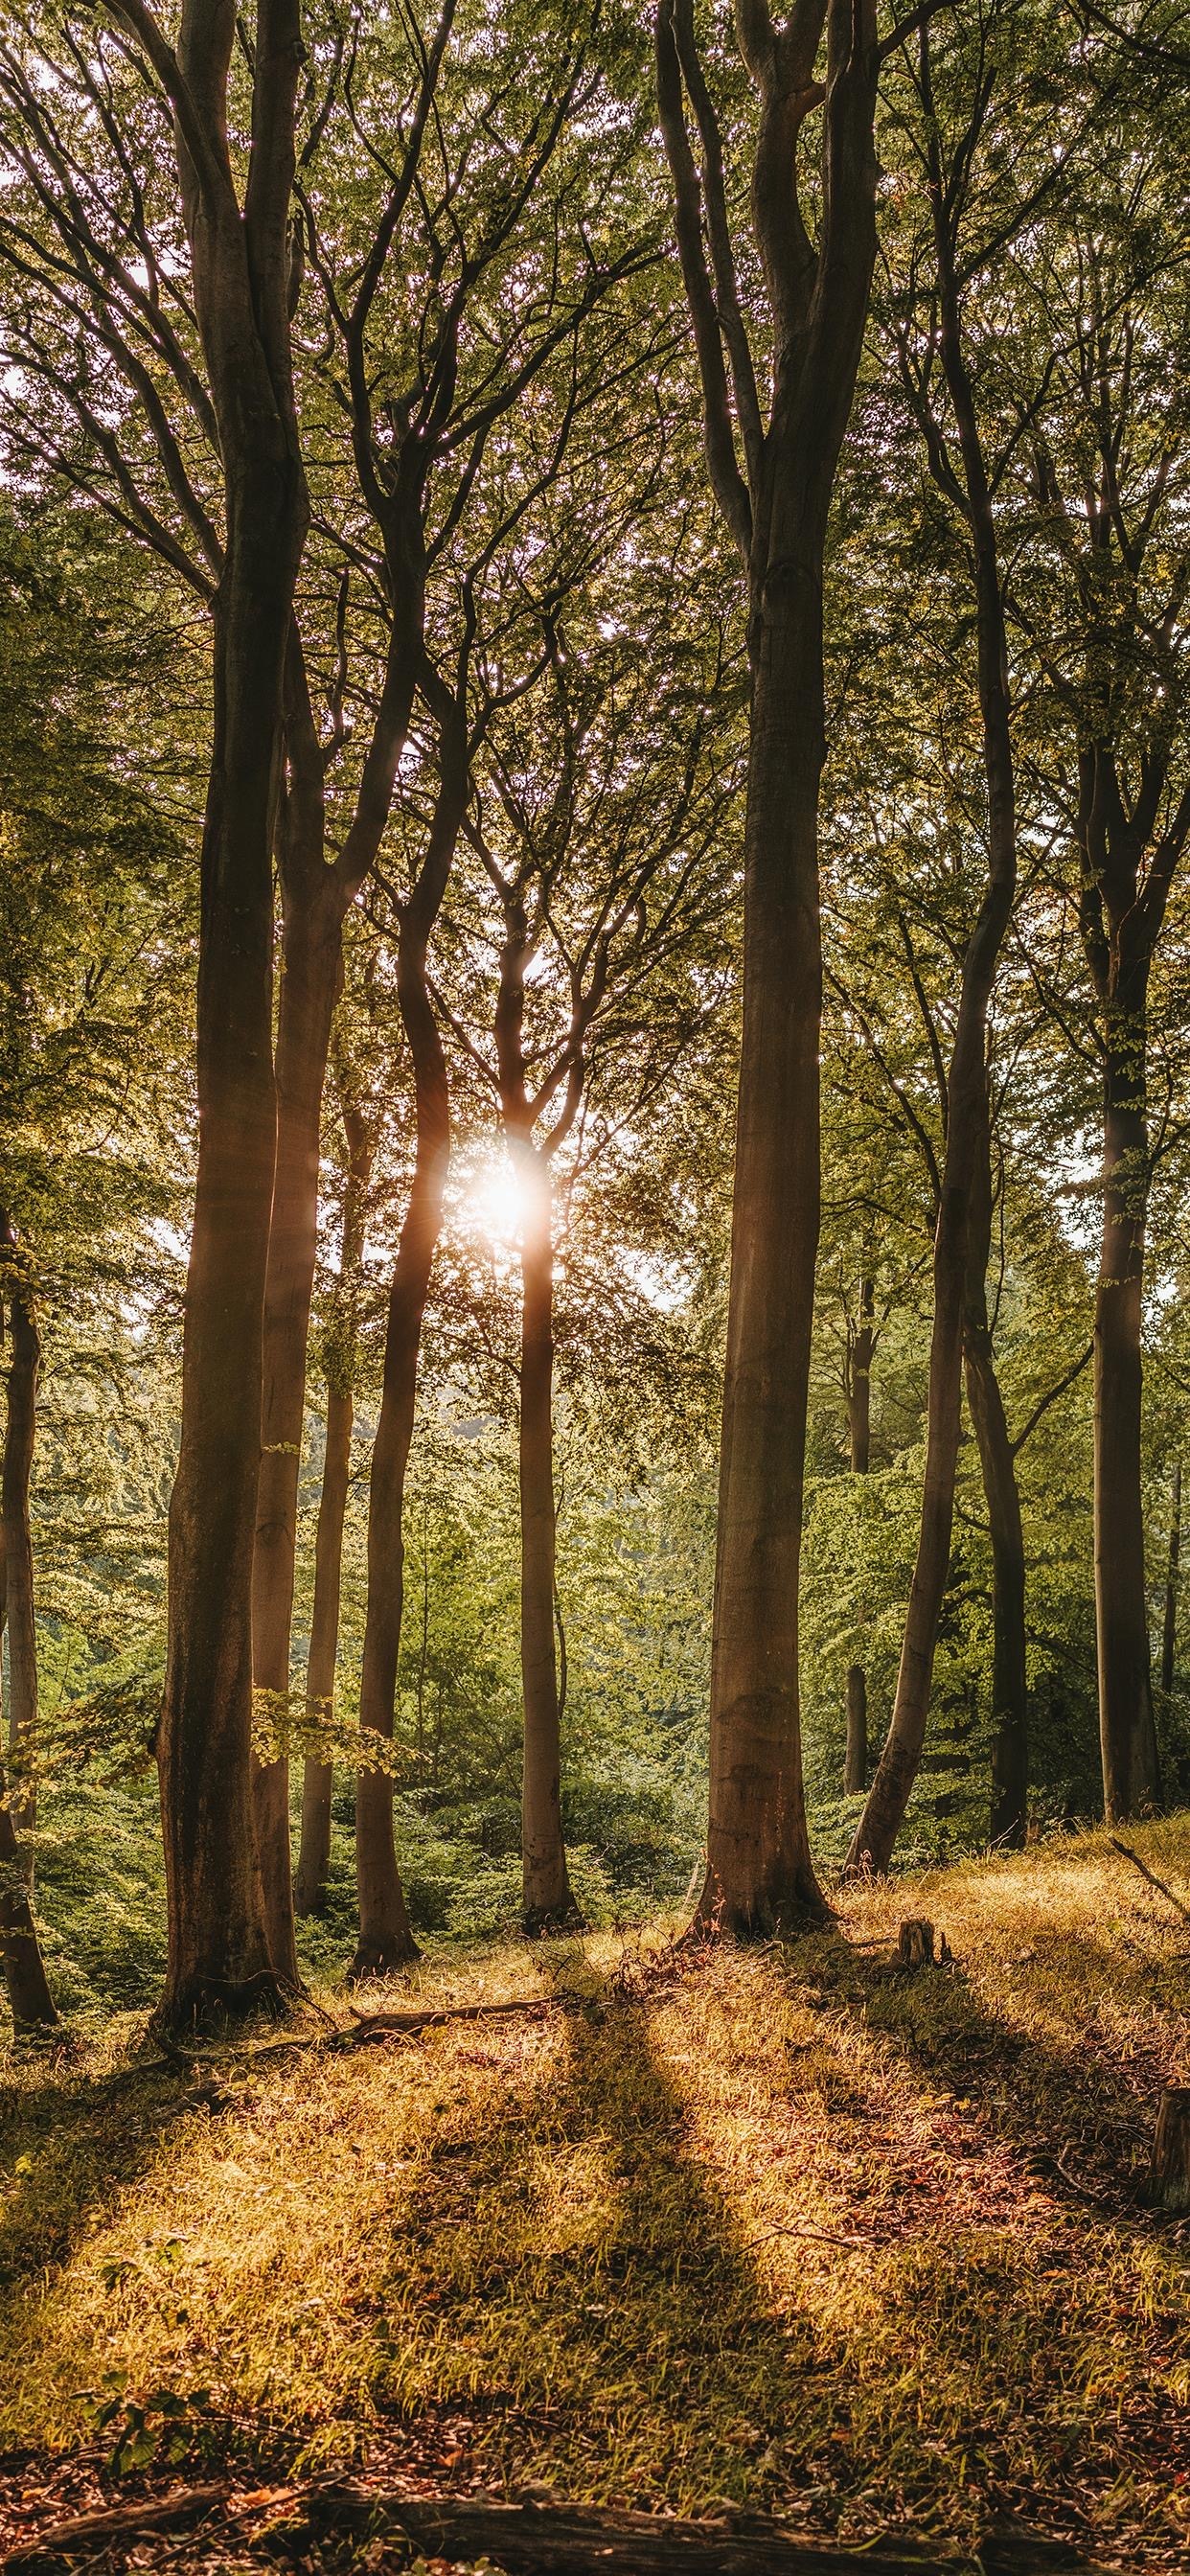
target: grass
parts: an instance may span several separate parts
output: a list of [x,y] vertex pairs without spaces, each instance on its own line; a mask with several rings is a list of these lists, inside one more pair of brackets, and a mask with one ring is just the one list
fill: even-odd
[[[60,2057],[11,2057],[4,2110],[0,2269],[0,2443],[42,2453],[96,2445],[96,2411],[111,2409],[104,2444],[188,2461],[232,2448],[265,2467],[373,2461],[453,2485],[541,2483],[573,2496],[701,2509],[722,2498],[853,2537],[902,2521],[968,2538],[989,2516],[1012,2513],[1136,2566],[1182,2562],[1190,2534],[1190,2226],[1150,2209],[1143,2186],[1161,2084],[1190,2078],[1190,1927],[1097,1835],[844,1895],[836,1929],[779,1950],[671,1953],[668,1928],[430,1963],[413,1982],[435,2001],[552,1993],[566,2006],[542,2019],[465,2023],[352,2055],[223,2056],[214,2108],[169,2072],[130,2073],[131,2021]],[[954,1967],[905,1976],[890,1965],[894,1927],[911,1910],[946,1928]],[[1137,1848],[1185,1896],[1190,1890],[1190,1817],[1138,1830]]]

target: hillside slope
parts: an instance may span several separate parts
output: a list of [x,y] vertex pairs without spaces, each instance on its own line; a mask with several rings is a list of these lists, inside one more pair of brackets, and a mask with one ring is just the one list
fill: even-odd
[[[223,2053],[198,2070],[132,2066],[133,2025],[57,2060],[9,2058],[5,2090],[0,2412],[11,2509],[110,2491],[113,2448],[125,2473],[202,2475],[230,2454],[266,2477],[300,2466],[359,2464],[455,2489],[542,2483],[568,2496],[701,2510],[722,2498],[855,2539],[890,2524],[964,2536],[1008,2513],[1132,2566],[1183,2563],[1190,2532],[1190,2224],[1152,2210],[1144,2186],[1160,2087],[1190,2077],[1190,1924],[1098,1835],[846,1895],[833,1930],[780,1951],[672,1953],[668,1932],[501,1951],[420,1971],[413,1987],[429,2003],[534,1999],[527,2013],[467,2020],[341,2055],[322,2044]],[[905,1913],[926,1913],[948,1934],[953,1964],[906,1975],[891,1963],[891,1936]],[[1190,1900],[1190,1818],[1138,1830],[1135,1848]]]

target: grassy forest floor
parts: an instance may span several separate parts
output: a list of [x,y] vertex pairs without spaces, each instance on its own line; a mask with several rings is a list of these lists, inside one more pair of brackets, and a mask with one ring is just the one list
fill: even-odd
[[[702,2512],[723,2500],[856,2540],[890,2525],[969,2539],[987,2520],[1013,2516],[1126,2567],[1185,2565],[1190,2528],[1190,2224],[1154,2210],[1145,2189],[1159,2089],[1190,2078],[1190,1924],[1098,1835],[841,1896],[835,1927],[782,1950],[671,1952],[671,1928],[434,1960],[378,2000],[470,2004],[530,1996],[538,2009],[338,2053],[309,2021],[302,2046],[215,2051],[199,2068],[136,2062],[143,2024],[9,2058],[4,2079],[0,2359],[3,2543],[99,2499],[227,2469],[258,2496],[234,2546],[196,2539],[168,2562],[247,2567],[288,2475],[346,2468],[421,2491],[547,2487],[565,2496]],[[1190,1895],[1190,1817],[1138,1829],[1135,1846],[1184,1899]],[[953,1963],[908,1974],[891,1964],[895,1925],[915,1912],[945,1928]]]

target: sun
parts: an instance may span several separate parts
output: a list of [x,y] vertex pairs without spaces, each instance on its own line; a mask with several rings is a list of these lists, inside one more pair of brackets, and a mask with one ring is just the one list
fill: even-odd
[[493,1159],[481,1165],[475,1176],[469,1195],[474,1214],[480,1228],[493,1244],[512,1245],[518,1240],[522,1229],[524,1206],[522,1185],[511,1163],[505,1158]]

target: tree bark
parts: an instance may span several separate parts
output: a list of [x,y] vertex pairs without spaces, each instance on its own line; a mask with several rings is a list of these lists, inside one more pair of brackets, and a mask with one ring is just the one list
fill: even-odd
[[847,1864],[886,1870],[918,1769],[926,1728],[937,1632],[949,1569],[958,1452],[971,1215],[988,1133],[986,1030],[991,989],[1016,887],[1016,816],[1006,636],[993,500],[963,347],[954,242],[930,80],[928,27],[920,35],[922,103],[929,121],[928,172],[937,261],[941,359],[957,428],[963,478],[961,492],[975,578],[978,683],[988,815],[988,870],[979,910],[967,945],[947,1085],[947,1131],[934,1250],[934,1310],[927,1405],[927,1450],[919,1537],[890,1728]]
[[[752,689],[744,863],[743,1005],[712,1651],[707,1871],[696,1919],[702,1929],[763,1936],[824,1909],[809,1854],[801,1755],[798,1662],[798,1594],[810,1337],[819,1221],[819,1050],[821,987],[818,804],[824,750],[823,561],[831,491],[853,398],[875,256],[875,10],[827,0],[775,28],[766,0],[737,7],[737,35],[758,104],[751,207],[773,327],[773,401],[767,430],[762,426],[756,371],[736,287],[720,137],[698,55],[688,0],[661,0],[657,19],[658,107],[674,184],[678,245],[702,381],[708,474],[748,573]],[[815,252],[797,199],[799,127],[822,103],[822,212]],[[824,24],[828,38],[825,94],[813,81]],[[687,99],[702,143],[701,169],[695,162],[686,123]]]
[[[306,1687],[307,1718],[312,1727],[327,1727],[333,1718],[340,1600],[343,1529],[349,1478],[354,1404],[351,1389],[328,1384],[323,1472],[315,1545],[315,1580]],[[330,1854],[333,1760],[309,1751],[304,1760],[299,1861],[294,1883],[294,1909],[301,1919],[321,1912],[325,1899]]]
[[994,1846],[1019,1850],[1026,1840],[1029,1755],[1026,1613],[1026,1563],[1014,1447],[1009,1434],[997,1371],[987,1305],[986,1282],[992,1219],[990,1133],[985,1113],[979,1140],[969,1219],[967,1297],[964,1331],[964,1358],[967,1398],[979,1450],[993,1564],[993,1640],[990,1840]]
[[522,1283],[519,1450],[521,1558],[521,1653],[524,1729],[522,1820],[523,1921],[530,1935],[558,1929],[579,1919],[569,1880],[561,1819],[560,1788],[560,1705],[555,1629],[556,1512],[553,1467],[553,1200],[548,1162],[523,1141],[516,1156],[522,1191],[521,1273]]
[[167,1671],[158,1745],[170,1936],[162,2019],[184,2026],[282,1993],[270,1956],[251,1803],[252,1561],[260,1465],[263,1317],[275,1158],[276,1116],[271,1027],[272,873],[285,649],[308,513],[290,378],[288,296],[294,110],[301,49],[296,0],[258,0],[252,158],[244,207],[237,198],[226,131],[233,16],[184,0],[176,82],[182,192],[193,255],[196,305],[219,427],[225,483],[226,549],[215,604],[213,742],[202,851],[197,1030],[198,1168],[184,1330],[180,1456],[170,1505]]
[[398,1000],[415,1078],[416,1146],[413,1180],[389,1292],[381,1404],[370,1475],[368,1535],[368,1589],[360,1701],[361,1735],[372,1734],[391,1751],[375,1767],[363,1761],[357,1780],[356,1830],[359,1936],[351,1973],[356,1977],[387,1972],[417,1958],[395,1854],[391,1757],[403,1607],[403,1512],[406,1474],[414,1426],[421,1327],[440,1230],[451,1143],[448,1071],[428,983],[428,942],[440,908],[467,799],[469,779],[464,710],[457,707],[442,729],[440,790],[425,860],[401,917],[398,948]]
[[1179,1458],[1172,1468],[1170,1496],[1170,1522],[1162,1637],[1161,1682],[1163,1693],[1167,1696],[1173,1691],[1176,1657],[1177,1618],[1181,1525],[1181,1498],[1182,1470]]
[[36,1404],[41,1362],[41,1339],[28,1267],[9,1217],[0,1211],[0,1296],[7,1305],[10,1355],[6,1376],[6,1419],[0,1499],[3,1582],[0,1631],[7,1630],[9,1681],[8,1742],[8,1796],[15,1828],[30,1827],[35,1822],[38,1686],[30,1491],[36,1427]]
[[[1071,2576],[1098,2576],[1097,2567],[1073,2550],[1013,2525],[981,2538],[975,2554],[903,2533],[856,2546],[795,2534],[767,2515],[719,2515],[690,2521],[613,2507],[566,2503],[563,2499],[512,2501],[489,2494],[419,2499],[362,2482],[323,2483],[274,2491],[302,2532],[300,2546],[326,2534],[390,2537],[439,2563],[492,2562],[514,2576],[645,2576],[1042,2576],[1043,2569]],[[106,2508],[48,2525],[14,2552],[7,2563],[12,2573],[55,2566],[61,2558],[126,2544],[142,2533],[178,2531],[219,2512],[233,2522],[256,2501],[223,2482]]]
[[51,1996],[30,1901],[27,1865],[20,1849],[4,1786],[0,1781],[0,1936],[4,1974],[15,2034],[20,2035],[56,2026],[59,2018]]
[[[316,1256],[321,1109],[332,1017],[341,974],[344,889],[337,873],[323,864],[320,846],[311,868],[283,867],[283,968],[276,1038],[277,1151],[264,1316],[262,1450],[253,1561],[253,1659],[258,1721],[285,1734],[288,1725],[291,1631],[309,1318]],[[254,1805],[272,1964],[292,1987],[298,1984],[291,1877],[288,1757],[282,1753],[254,1764]]]
[[24,1798],[18,1813],[26,1823],[32,1817],[32,1769],[37,1737],[37,1678],[32,1549],[29,1502],[41,1343],[27,1268],[8,1215],[0,1211],[0,1319],[7,1304],[11,1353],[7,1376],[0,1529],[0,1640],[7,1626],[9,1645],[9,1777],[0,1776],[0,1947],[15,2034],[53,2027],[57,2022],[31,1908],[32,1864],[17,1842],[17,1805],[10,1792],[13,1766],[23,1775]]
[[[366,1218],[366,1195],[375,1151],[374,1131],[358,1109],[344,1097],[343,1114],[348,1163],[336,1330],[328,1358],[324,1466],[315,1544],[315,1577],[306,1691],[307,1719],[312,1728],[327,1727],[333,1718],[341,1584],[343,1528],[349,1486],[357,1328],[356,1311]],[[295,1908],[300,1917],[319,1912],[324,1901],[330,1850],[333,1762],[310,1752],[304,1766],[300,1856],[295,1887]]]
[[[871,1371],[875,1337],[873,1320],[874,1284],[869,1276],[861,1282],[859,1322],[849,1340],[847,1389],[850,1467],[853,1475],[867,1475],[870,1462],[870,1417]],[[867,1786],[868,1730],[866,1673],[862,1664],[854,1662],[849,1669],[847,1681],[847,1726],[844,1780],[845,1795],[861,1795]]]
[[1148,955],[1137,955],[1126,921],[1115,932],[1104,1018],[1104,1188],[1101,1254],[1096,1291],[1094,1345],[1094,1538],[1100,1728],[1105,1820],[1119,1823],[1159,1803],[1160,1787],[1152,1697],[1142,1490],[1142,1291],[1148,1187],[1148,1140],[1146,1090]]

